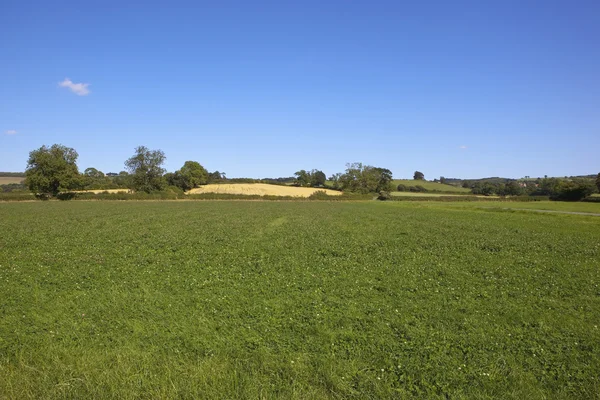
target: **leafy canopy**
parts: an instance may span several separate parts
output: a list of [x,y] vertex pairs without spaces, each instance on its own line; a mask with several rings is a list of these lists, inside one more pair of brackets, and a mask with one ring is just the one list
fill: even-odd
[[135,154],[124,163],[131,176],[130,181],[131,189],[138,191],[143,191],[149,193],[162,190],[167,185],[163,176],[165,170],[161,167],[166,159],[164,152],[160,150],[150,150],[144,146],[140,146],[135,149]]
[[50,147],[44,146],[30,152],[26,172],[26,183],[29,189],[34,193],[46,196],[56,196],[60,193],[76,189],[80,186],[80,176],[76,162],[79,154],[73,149],[59,144],[55,144]]

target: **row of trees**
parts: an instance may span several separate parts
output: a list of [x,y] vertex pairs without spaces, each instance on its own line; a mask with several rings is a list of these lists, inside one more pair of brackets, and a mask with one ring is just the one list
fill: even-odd
[[[167,174],[163,167],[166,157],[162,150],[151,150],[144,146],[136,147],[134,155],[125,161],[126,172],[105,174],[95,168],[87,168],[81,175],[77,166],[78,153],[73,149],[59,144],[44,146],[30,152],[26,173],[26,184],[32,192],[46,196],[55,196],[60,193],[76,190],[93,189],[123,188],[151,193],[173,187],[185,191],[209,183],[222,181],[226,179],[225,173],[217,171],[210,173],[197,161],[186,161],[180,169]],[[332,175],[329,179],[331,188],[352,192],[365,193],[391,191],[392,172],[387,169],[357,163],[348,164],[345,172]],[[295,173],[294,185],[308,187],[327,187],[326,174],[322,171],[313,169],[309,171],[301,170]]]
[[568,179],[547,177],[533,181],[521,182],[514,180],[508,180],[504,182],[495,181],[479,182],[481,181],[471,182],[465,181],[462,186],[470,188],[473,194],[480,195],[518,196],[518,195],[541,196],[547,196],[553,199],[560,200],[573,201],[580,200],[592,194],[596,189],[600,192],[600,173],[595,182],[589,179],[579,178]]
[[125,188],[136,191],[152,192],[164,190],[170,186],[186,191],[204,184],[225,179],[225,174],[218,171],[210,173],[200,164],[194,161],[186,161],[182,168],[172,173],[165,174],[164,164],[166,157],[162,150],[151,150],[144,146],[136,147],[134,155],[125,161],[126,171],[122,171],[118,174],[105,174],[95,168],[88,168],[80,175],[77,165],[78,154],[74,149],[58,144],[50,146],[45,146],[30,152],[26,172],[26,185],[32,192],[48,197],[75,190],[94,189]]
[[294,184],[297,186],[308,187],[324,187],[326,183],[326,177],[325,173],[319,170],[314,169],[310,171],[302,170],[295,173],[295,180]]
[[[56,144],[49,147],[45,146],[30,152],[26,173],[26,184],[32,192],[48,196],[55,196],[61,192],[86,189],[126,188],[136,191],[152,192],[164,190],[170,187],[186,191],[204,184],[226,180],[226,174],[218,171],[209,172],[197,161],[186,161],[180,169],[168,174],[163,167],[166,157],[162,150],[151,150],[144,146],[136,147],[134,155],[125,161],[126,172],[105,174],[94,168],[88,168],[80,175],[77,165],[78,152],[71,148]],[[301,170],[295,173],[294,184],[299,186],[314,187],[328,187],[349,192],[368,193],[392,192],[392,173],[389,169],[356,163],[349,163],[344,172],[333,174],[327,183],[325,174],[319,170]],[[544,195],[560,200],[577,200],[588,196],[595,191],[595,185],[600,192],[600,173],[595,180],[581,179],[542,178],[530,185],[522,185],[512,179],[502,182],[473,182],[469,184],[474,194],[510,196],[523,195]],[[415,170],[414,180],[424,180],[424,174]],[[287,181],[291,178],[281,178]]]

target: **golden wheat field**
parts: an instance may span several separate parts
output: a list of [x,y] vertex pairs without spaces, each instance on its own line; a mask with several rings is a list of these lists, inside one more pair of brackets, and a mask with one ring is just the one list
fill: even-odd
[[285,186],[267,184],[253,183],[241,183],[239,184],[209,184],[190,190],[188,194],[214,193],[231,194],[254,195],[288,196],[301,197],[308,197],[316,191],[320,190],[324,191],[329,195],[336,196],[341,194],[341,192],[331,190],[316,188],[312,188]]

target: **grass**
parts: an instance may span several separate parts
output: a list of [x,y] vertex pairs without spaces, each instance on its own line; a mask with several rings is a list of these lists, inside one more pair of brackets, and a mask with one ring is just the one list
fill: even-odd
[[600,218],[575,215],[541,214],[478,208],[480,204],[397,202],[104,202],[0,203],[0,398],[297,398],[508,398],[519,399],[598,398],[600,394],[600,269]]
[[417,186],[419,185],[430,191],[436,190],[442,192],[448,192],[461,193],[466,194],[471,193],[471,190],[469,189],[456,186],[438,183],[429,181],[409,180],[402,180],[396,179],[391,182],[395,190],[399,184],[404,184],[407,188],[411,186]]
[[460,192],[452,193],[443,193],[421,192],[399,192],[395,191],[390,193],[392,196],[401,197],[439,197],[458,196],[462,195],[471,197],[492,198],[500,198],[497,196],[479,196],[473,195],[468,192],[464,193]]
[[[555,211],[578,212],[596,213],[600,214],[600,203],[572,202],[544,201],[537,202],[505,202],[490,204],[479,205],[479,207],[485,207],[506,209],[505,208],[518,210],[523,209],[551,210]],[[463,206],[465,205],[457,202],[456,206]],[[472,205],[468,205],[465,207],[473,207]]]

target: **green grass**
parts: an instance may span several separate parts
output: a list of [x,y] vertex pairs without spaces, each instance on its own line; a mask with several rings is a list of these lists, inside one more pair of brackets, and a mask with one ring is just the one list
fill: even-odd
[[600,397],[600,217],[516,212],[478,208],[479,203],[361,202],[242,202],[238,201],[108,202],[42,202],[0,203],[0,398],[120,398],[299,398],[438,398],[587,399]]
[[462,195],[486,198],[498,198],[498,196],[476,196],[469,193],[469,192],[465,193],[461,192],[449,193],[445,193],[423,192],[399,192],[395,191],[390,193],[392,196],[401,197],[439,197],[458,196]]
[[436,191],[449,192],[462,193],[466,194],[471,193],[471,190],[466,188],[450,185],[427,181],[409,180],[400,180],[396,179],[392,181],[394,189],[401,183],[407,187],[420,185],[426,189],[431,191],[438,190]]
[[[544,201],[537,202],[510,202],[490,203],[482,205],[477,205],[480,207],[504,208],[513,209],[526,209],[549,210],[560,211],[575,212],[600,213],[600,203],[572,202]],[[463,204],[458,203],[457,206],[463,206]]]

